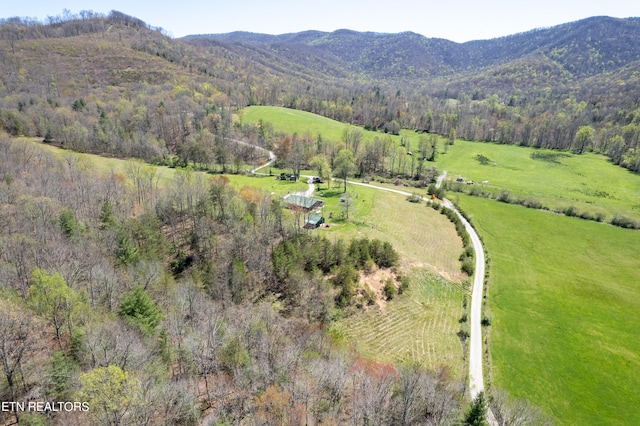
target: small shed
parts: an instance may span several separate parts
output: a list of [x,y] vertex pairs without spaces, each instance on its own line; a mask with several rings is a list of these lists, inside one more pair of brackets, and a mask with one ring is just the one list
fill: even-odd
[[325,222],[324,218],[322,216],[315,214],[310,214],[308,218],[305,223],[304,228],[307,229],[315,229],[317,228]]

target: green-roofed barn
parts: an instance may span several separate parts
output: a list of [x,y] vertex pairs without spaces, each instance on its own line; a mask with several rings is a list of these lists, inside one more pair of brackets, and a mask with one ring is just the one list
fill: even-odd
[[290,194],[283,198],[284,202],[284,206],[289,209],[296,210],[300,210],[306,213],[320,209],[323,207],[323,201],[318,199],[301,195],[294,194]]
[[315,214],[311,213],[313,214],[310,214],[305,223],[304,229],[313,229],[317,228],[324,223],[324,219],[322,216]]

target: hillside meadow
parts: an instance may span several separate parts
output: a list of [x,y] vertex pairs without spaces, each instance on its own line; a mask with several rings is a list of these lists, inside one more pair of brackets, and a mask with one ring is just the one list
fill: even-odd
[[573,206],[580,211],[604,214],[607,222],[617,213],[636,219],[640,219],[640,176],[609,162],[605,156],[591,153],[578,155],[570,152],[457,140],[454,145],[447,147],[447,154],[441,153],[436,162],[439,169],[448,171],[449,180],[461,177],[466,181],[472,181],[483,190],[495,193],[505,189],[515,196],[537,198],[542,204],[551,209],[562,208]]
[[468,196],[459,195],[459,204],[469,215],[484,240],[491,262],[488,302],[493,321],[490,330],[490,342],[492,386],[505,388],[514,396],[527,399],[554,417],[559,424],[638,424],[640,420],[637,406],[640,383],[640,346],[637,336],[637,325],[640,321],[640,284],[638,277],[640,262],[637,251],[640,246],[640,232],[622,229],[608,225]]
[[[320,134],[324,140],[338,141],[342,140],[344,129],[351,127],[360,129],[362,133],[364,142],[372,140],[376,137],[380,138],[388,136],[396,143],[399,141],[401,136],[382,133],[363,129],[361,126],[353,126],[309,112],[282,107],[264,106],[251,106],[243,109],[239,115],[240,119],[243,123],[248,123],[257,124],[260,120],[273,124],[275,132],[282,132],[290,134],[297,134],[302,137],[306,135],[311,135],[314,139]],[[402,130],[401,135],[417,140],[417,134],[412,131]]]

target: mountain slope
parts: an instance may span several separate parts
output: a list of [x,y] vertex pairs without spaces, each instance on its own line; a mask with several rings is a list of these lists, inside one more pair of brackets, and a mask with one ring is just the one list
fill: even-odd
[[[586,148],[608,154],[616,164],[640,171],[640,131],[634,127],[640,122],[638,73],[640,62],[640,19],[594,18],[496,39],[457,43],[440,39],[429,39],[414,33],[386,34],[339,30],[331,33],[312,31],[274,36],[248,33],[192,36],[177,41],[137,19],[115,12],[107,17],[78,19],[47,25],[16,19],[0,21],[0,125],[10,134],[48,137],[99,152],[123,152],[154,159],[164,149],[185,159],[202,154],[197,145],[210,137],[204,129],[221,140],[231,132],[231,114],[246,105],[273,105],[304,110],[342,121],[393,134],[404,128],[445,135],[455,133],[460,138],[554,148],[571,149],[579,127],[590,126],[597,132]],[[146,146],[143,154],[134,154],[142,143]],[[123,109],[125,95],[130,106]],[[124,123],[126,132],[117,128]]]
[[375,78],[406,78],[448,76],[467,71],[475,71],[521,59],[534,53],[542,54],[575,76],[584,77],[617,70],[630,62],[640,59],[640,18],[621,19],[606,17],[594,17],[545,29],[539,29],[496,39],[472,41],[460,44],[446,40],[426,37],[410,32],[396,34],[364,33],[347,30],[339,30],[329,33],[317,31],[278,35],[269,35],[241,32],[184,37],[185,41],[209,39],[246,45],[268,47],[286,58],[293,58],[292,51],[302,51],[319,56],[328,54],[340,61],[340,66],[355,73],[362,73]]

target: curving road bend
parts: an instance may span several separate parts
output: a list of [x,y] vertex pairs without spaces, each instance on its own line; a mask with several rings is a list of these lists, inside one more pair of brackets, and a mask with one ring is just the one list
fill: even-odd
[[274,152],[267,149],[254,144],[249,143],[245,141],[240,140],[231,138],[223,138],[226,140],[239,144],[246,146],[252,147],[259,150],[267,152],[269,156],[269,161],[266,163],[251,170],[250,169],[250,173],[255,174],[259,170],[268,166],[274,163],[276,159]]

